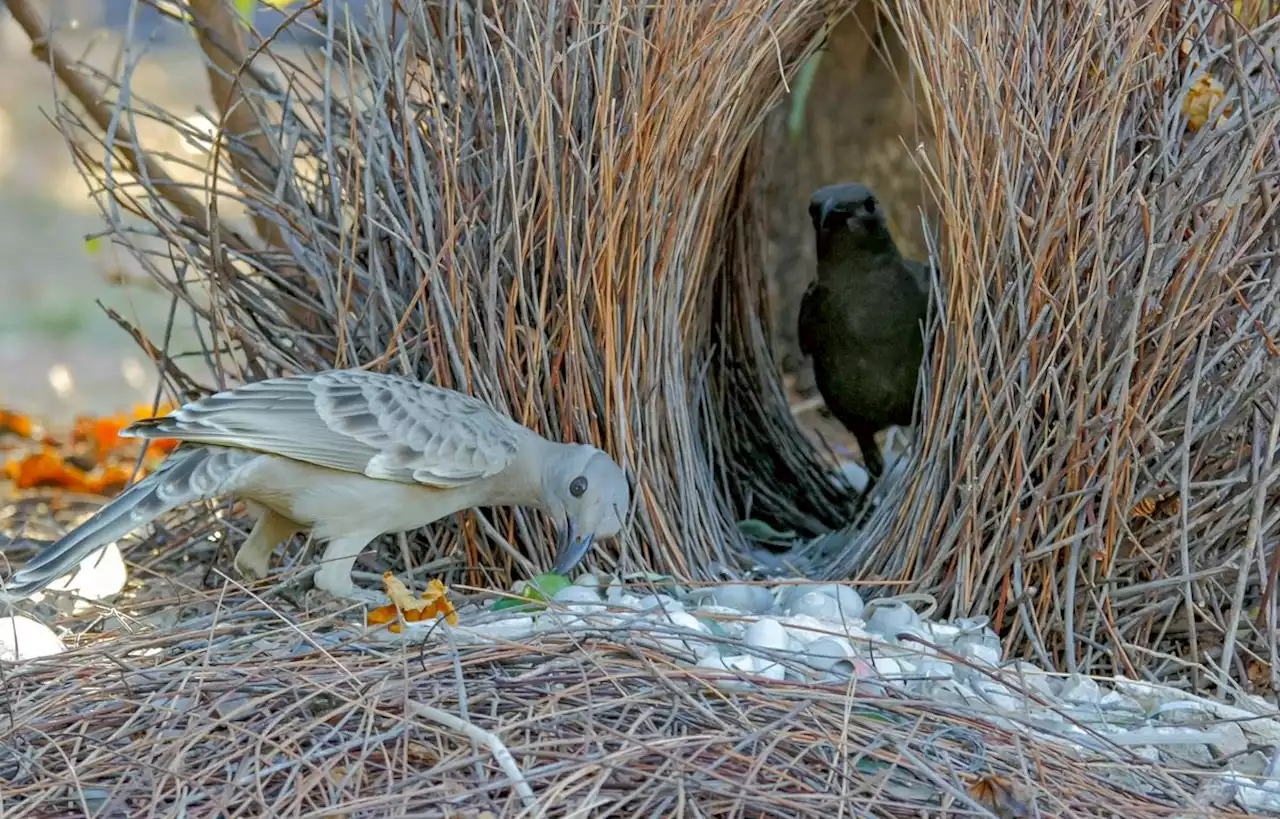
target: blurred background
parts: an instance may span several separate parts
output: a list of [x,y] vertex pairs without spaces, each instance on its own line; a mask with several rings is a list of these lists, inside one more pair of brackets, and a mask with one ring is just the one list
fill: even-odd
[[[0,6],[0,150],[0,406],[60,424],[81,413],[114,413],[153,399],[156,382],[153,369],[130,337],[106,315],[99,302],[160,338],[169,317],[170,301],[129,255],[100,237],[105,223],[53,120],[55,83],[47,67],[32,56],[28,38],[4,5]],[[830,182],[857,180],[871,184],[883,198],[905,253],[921,258],[926,251],[921,223],[923,196],[915,162],[927,153],[930,140],[917,116],[916,97],[897,40],[869,4],[851,3],[851,14],[834,30],[805,90],[789,96],[768,121],[763,139],[767,170],[757,181],[768,212],[767,260],[773,309],[773,331],[780,363],[801,396],[811,392],[811,380],[796,348],[794,325],[800,297],[814,267],[806,203],[812,190]],[[151,6],[131,0],[33,0],[61,49],[104,72],[132,71],[134,92],[174,112],[184,110],[198,129],[210,107],[205,73],[197,49],[183,26]],[[186,180],[199,183],[203,151],[164,128],[149,128],[145,120],[135,126],[146,144],[192,164]],[[276,30],[288,14],[259,3],[254,23],[262,33]],[[192,349],[197,337],[181,313],[172,331],[176,349]],[[131,29],[141,58],[122,65],[121,44]],[[293,27],[289,39],[299,51],[320,41]],[[370,0],[340,0],[356,14],[364,14]]]

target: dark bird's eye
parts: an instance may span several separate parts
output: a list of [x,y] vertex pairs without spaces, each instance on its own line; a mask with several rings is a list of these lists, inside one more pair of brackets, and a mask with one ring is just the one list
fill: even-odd
[[574,497],[581,497],[586,491],[588,487],[588,480],[583,476],[578,476],[569,484],[569,492]]
[[876,209],[876,201],[874,197],[868,197],[864,202],[864,207],[867,213],[874,213]]

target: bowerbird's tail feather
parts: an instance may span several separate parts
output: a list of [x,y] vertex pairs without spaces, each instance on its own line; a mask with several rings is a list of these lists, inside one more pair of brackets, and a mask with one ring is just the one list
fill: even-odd
[[63,575],[71,571],[93,552],[115,541],[177,506],[220,494],[230,478],[250,461],[259,457],[257,453],[220,447],[180,446],[150,475],[128,488],[78,527],[44,549],[6,581],[0,581],[0,599],[23,599],[41,590]]

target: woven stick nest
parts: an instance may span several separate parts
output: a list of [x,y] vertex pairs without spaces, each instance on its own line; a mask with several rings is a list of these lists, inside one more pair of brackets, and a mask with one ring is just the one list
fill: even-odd
[[635,628],[586,639],[571,628],[518,643],[419,650],[316,617],[294,617],[255,595],[208,593],[163,599],[134,609],[126,634],[89,642],[72,654],[35,662],[5,681],[10,725],[0,766],[11,816],[458,816],[600,816],[917,817],[922,815],[1140,817],[1245,815],[1222,805],[1210,770],[1166,770],[1117,745],[1085,754],[1055,732],[1004,725],[974,706],[926,702],[863,683],[802,685],[756,679],[757,690],[743,690],[733,674],[679,666]]

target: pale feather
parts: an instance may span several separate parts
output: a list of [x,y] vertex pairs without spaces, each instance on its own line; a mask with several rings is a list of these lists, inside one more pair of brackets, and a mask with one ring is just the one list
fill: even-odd
[[440,487],[456,487],[499,474],[513,462],[529,432],[476,398],[401,377],[358,370],[337,370],[253,382],[188,404],[163,418],[140,422],[120,433],[126,437],[164,438],[256,450],[331,469],[361,474],[371,478]]

